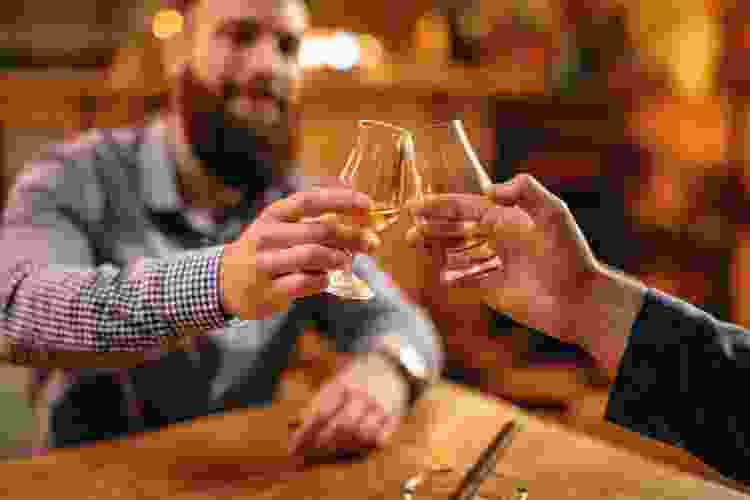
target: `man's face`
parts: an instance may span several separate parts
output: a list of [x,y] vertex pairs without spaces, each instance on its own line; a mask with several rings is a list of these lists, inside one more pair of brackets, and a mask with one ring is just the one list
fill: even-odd
[[229,185],[261,189],[268,183],[287,152],[289,133],[289,94],[302,76],[298,58],[302,35],[306,27],[306,10],[301,0],[199,0],[191,11],[190,52],[187,66],[180,82],[178,105],[186,125],[187,138],[197,156],[211,173],[220,177]]
[[291,86],[296,84],[301,76],[298,55],[302,36],[306,26],[306,14],[303,4],[297,0],[200,0],[193,11],[193,31],[191,60],[191,68],[194,75],[210,92],[222,100],[226,110],[232,117],[255,126],[265,127],[277,125],[285,120]]

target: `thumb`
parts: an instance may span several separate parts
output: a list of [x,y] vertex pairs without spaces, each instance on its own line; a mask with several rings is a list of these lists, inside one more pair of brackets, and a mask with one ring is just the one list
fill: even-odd
[[505,206],[511,206],[516,205],[533,214],[537,214],[546,210],[554,207],[562,203],[556,196],[549,191],[537,180],[532,176],[528,174],[520,174],[509,181],[493,186],[489,193],[490,198],[500,205]]

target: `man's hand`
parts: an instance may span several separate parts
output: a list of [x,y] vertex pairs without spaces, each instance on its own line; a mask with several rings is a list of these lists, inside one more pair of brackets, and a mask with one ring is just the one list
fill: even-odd
[[364,195],[344,188],[326,188],[315,191],[300,192],[271,205],[246,229],[238,240],[226,245],[220,267],[220,286],[225,312],[243,319],[260,319],[287,308],[294,299],[319,293],[326,287],[326,271],[349,264],[351,253],[369,253],[380,243],[375,235],[358,227],[342,224],[337,217],[322,218],[316,222],[309,222],[309,219],[333,213],[357,217],[365,215],[372,202]]
[[553,195],[531,176],[522,174],[505,183],[494,186],[487,196],[455,194],[430,197],[410,206],[419,223],[408,234],[409,241],[416,246],[431,248],[432,255],[440,255],[442,250],[469,236],[482,235],[491,239],[502,262],[500,270],[484,278],[478,285],[486,289],[485,300],[495,309],[509,314],[517,321],[566,341],[578,343],[590,351],[600,351],[599,340],[609,335],[617,337],[620,348],[640,307],[643,290],[608,270],[596,260],[571,213],[562,200]]
[[302,455],[313,453],[333,454],[355,452],[384,446],[398,426],[407,406],[408,390],[407,383],[388,361],[376,353],[357,356],[343,371],[321,389],[306,410],[303,423],[293,436],[290,445],[290,450],[293,454]]

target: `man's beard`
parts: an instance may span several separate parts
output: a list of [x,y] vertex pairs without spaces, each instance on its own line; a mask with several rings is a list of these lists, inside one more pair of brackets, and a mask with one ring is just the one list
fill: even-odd
[[238,116],[229,109],[232,99],[239,94],[239,89],[232,85],[225,85],[219,96],[213,93],[188,70],[184,76],[178,106],[185,123],[187,138],[192,152],[209,174],[220,179],[225,185],[238,188],[248,194],[261,193],[270,187],[278,175],[285,171],[289,154],[289,126],[285,100],[277,99],[280,110],[280,118],[276,123],[268,124]]

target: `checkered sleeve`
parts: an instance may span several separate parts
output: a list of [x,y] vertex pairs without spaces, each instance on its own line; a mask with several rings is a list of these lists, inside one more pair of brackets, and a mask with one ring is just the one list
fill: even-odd
[[127,366],[142,361],[144,352],[172,348],[191,336],[221,327],[225,323],[218,285],[218,268],[224,247],[214,247],[193,252],[186,252],[170,259],[142,259],[122,269],[106,266],[90,269],[64,268],[60,266],[38,266],[29,261],[19,261],[2,279],[5,302],[0,319],[3,357],[15,363],[60,367],[102,366],[107,367]]

